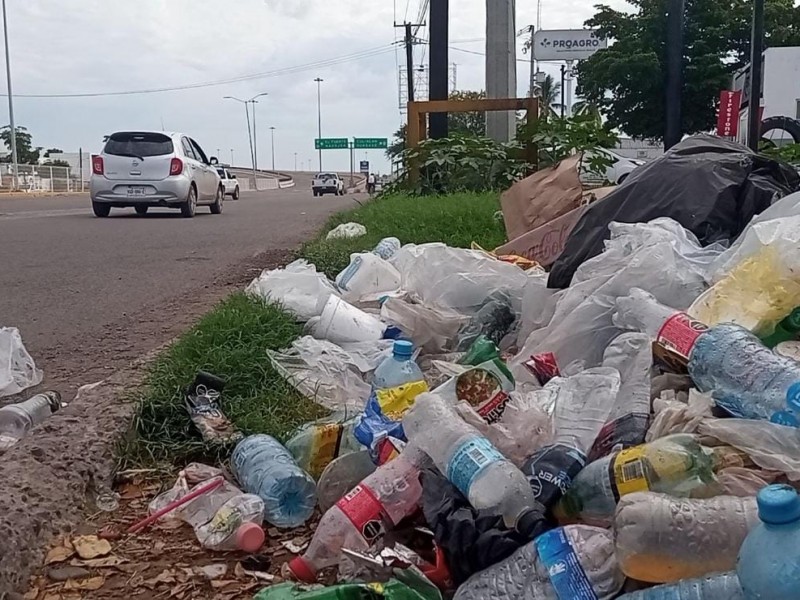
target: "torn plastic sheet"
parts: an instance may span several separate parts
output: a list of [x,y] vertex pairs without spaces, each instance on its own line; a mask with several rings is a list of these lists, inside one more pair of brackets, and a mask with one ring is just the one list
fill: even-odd
[[25,389],[40,384],[43,378],[43,372],[36,367],[33,359],[24,346],[19,330],[12,327],[0,327],[0,397],[17,394]]

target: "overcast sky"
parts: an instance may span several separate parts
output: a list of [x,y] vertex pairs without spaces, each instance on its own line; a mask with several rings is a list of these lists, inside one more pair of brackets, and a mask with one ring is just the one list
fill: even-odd
[[[270,126],[275,127],[276,168],[287,170],[303,167],[317,169],[313,143],[317,127],[316,77],[322,77],[323,137],[391,137],[401,122],[398,97],[398,63],[404,65],[403,53],[391,47],[401,33],[393,28],[393,20],[415,20],[423,0],[62,0],[7,0],[17,125],[28,127],[37,146],[98,151],[103,135],[119,129],[163,129],[190,133],[209,152],[229,162],[232,148],[236,165],[250,165],[244,107],[222,96],[231,95],[246,99],[266,91],[257,108],[259,167],[270,167]],[[484,89],[483,57],[472,53],[484,53],[485,24],[485,0],[451,0],[450,46],[450,61],[457,64],[458,89]],[[579,27],[594,13],[590,0],[543,0],[543,29]],[[25,94],[71,94],[119,92],[180,86],[238,78],[260,74],[270,75],[211,87],[159,93],[75,98],[25,98]],[[521,28],[535,20],[536,1],[524,0],[518,1],[517,27]],[[326,169],[349,170],[348,152],[331,150],[324,155]],[[519,62],[519,93],[526,92],[528,64]],[[381,152],[373,151],[368,156],[379,171],[388,168]],[[416,61],[428,61],[423,47],[416,48]],[[8,122],[7,108],[2,98],[0,121]],[[362,59],[336,61],[359,52]],[[544,68],[556,74],[557,65]]]

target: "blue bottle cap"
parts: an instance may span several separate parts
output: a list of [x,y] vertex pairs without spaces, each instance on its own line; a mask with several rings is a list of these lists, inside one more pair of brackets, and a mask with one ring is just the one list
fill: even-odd
[[796,382],[789,387],[786,394],[786,399],[787,403],[792,409],[796,410],[800,410],[800,382]]
[[760,519],[765,523],[772,524],[785,524],[800,520],[800,497],[795,489],[785,484],[772,484],[760,490],[757,497],[757,501]]
[[414,347],[412,342],[405,340],[395,340],[393,348],[393,354],[398,357],[411,357],[413,354]]

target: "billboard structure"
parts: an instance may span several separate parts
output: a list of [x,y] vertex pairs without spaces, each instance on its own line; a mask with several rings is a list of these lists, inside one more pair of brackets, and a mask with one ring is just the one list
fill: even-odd
[[564,30],[539,30],[534,33],[533,44],[533,58],[538,61],[573,61],[586,59],[599,50],[607,48],[607,41],[599,36],[596,29],[566,29]]

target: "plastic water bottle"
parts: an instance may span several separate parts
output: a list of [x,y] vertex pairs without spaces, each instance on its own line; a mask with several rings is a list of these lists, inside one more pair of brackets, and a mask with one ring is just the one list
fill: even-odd
[[605,527],[610,526],[618,502],[621,497],[634,492],[651,491],[665,493],[675,496],[687,496],[695,489],[713,482],[715,461],[713,451],[702,447],[691,434],[677,434],[659,439],[647,444],[623,450],[591,463],[580,472],[553,512],[561,523],[577,521]]
[[594,461],[610,453],[614,450],[635,446],[644,443],[650,419],[651,405],[650,391],[651,393],[652,344],[648,335],[641,333],[624,333],[616,338],[608,347],[604,355],[603,366],[617,369],[621,376],[620,389],[608,420],[598,435],[588,459]]
[[246,438],[237,444],[231,456],[231,469],[245,492],[257,495],[263,500],[265,508],[265,519],[277,527],[291,528],[300,526],[310,518],[316,504],[316,489],[314,480],[298,466],[291,454],[276,440],[269,435],[257,434]]
[[399,457],[380,467],[346,495],[325,513],[316,529],[314,536],[306,552],[288,563],[289,574],[295,579],[308,583],[315,583],[318,571],[338,564],[343,547],[353,550],[365,550],[371,547],[384,533],[418,510],[422,492],[419,476],[420,468],[428,459],[422,451],[410,443]]
[[524,533],[542,517],[534,512],[535,500],[525,475],[510,462],[484,437],[474,428],[461,419],[450,404],[437,394],[425,393],[419,396],[414,406],[404,417],[403,424],[410,441],[420,447],[433,461],[439,470],[469,501],[472,506],[478,510],[485,509],[502,516],[507,527],[515,527]]
[[607,530],[584,526],[568,526],[550,531],[541,535],[533,542],[525,545],[509,558],[475,575],[459,587],[454,600],[485,600],[489,599],[518,600],[609,600],[615,597],[624,584],[625,578],[615,559],[611,533]]
[[[244,494],[234,486],[226,482],[221,487],[199,496],[180,509],[180,518],[192,526],[199,541],[206,548],[218,551],[234,551],[238,550],[252,553],[258,551],[264,543],[265,536],[261,524],[263,520],[264,504],[260,497],[250,494]],[[213,479],[199,484],[207,486]]]
[[623,571],[627,576],[640,581],[659,583],[675,582],[684,579],[701,577],[708,574],[734,570],[738,553],[748,533],[758,522],[756,499],[722,496],[706,499],[682,499],[656,493],[635,493],[621,498],[614,520],[616,554]]
[[320,422],[310,423],[300,428],[286,444],[286,448],[290,451],[300,467],[317,480],[329,463],[338,457],[364,449],[355,437],[353,432],[356,422],[355,418],[344,422]]
[[586,455],[594,443],[598,433],[607,421],[620,389],[620,374],[615,368],[599,367],[586,370],[570,377],[553,379],[545,386],[545,390],[552,391],[555,397],[554,429],[555,435],[553,443],[535,450],[522,467],[522,471],[528,479],[530,487],[542,513],[549,511],[558,502],[588,461]]
[[395,237],[388,237],[381,240],[371,252],[385,260],[389,260],[395,256],[400,249],[402,245],[399,239]]
[[760,491],[757,498],[760,523],[748,535],[740,551],[737,566],[737,572],[746,600],[795,600],[800,597],[800,543],[800,499],[796,490],[788,485],[770,485]]
[[662,585],[622,595],[616,600],[745,600],[736,572],[728,572],[695,579],[684,580],[673,584]]
[[27,400],[16,404],[11,404],[0,408],[0,451],[4,451],[12,447],[32,429],[43,422],[61,408],[61,397],[59,393],[54,391],[49,391],[34,396]]

